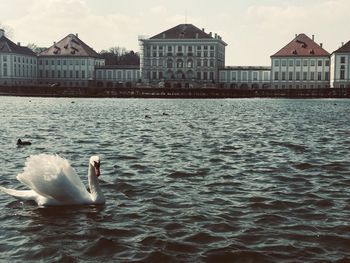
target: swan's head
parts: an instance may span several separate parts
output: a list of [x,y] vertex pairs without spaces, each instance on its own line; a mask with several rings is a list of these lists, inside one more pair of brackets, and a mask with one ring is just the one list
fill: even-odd
[[99,177],[100,175],[100,157],[96,155],[97,156],[91,156],[90,161],[90,165],[94,168],[96,176]]

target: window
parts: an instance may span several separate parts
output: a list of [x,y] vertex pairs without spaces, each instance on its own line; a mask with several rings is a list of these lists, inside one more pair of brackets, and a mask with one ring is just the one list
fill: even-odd
[[72,78],[73,78],[73,71],[71,70],[68,72],[70,73],[69,77]]
[[315,65],[315,60],[311,60],[310,62],[310,66],[314,67]]
[[325,62],[325,66],[329,67],[330,63],[329,60],[326,60]]
[[46,61],[45,59],[45,65],[48,65],[49,64],[47,59]]
[[182,59],[178,59],[176,62],[177,66],[177,68],[183,68],[183,66],[184,64]]
[[64,61],[63,59],[63,65],[66,65],[67,64],[65,59]]
[[329,81],[329,72],[325,72],[325,80],[328,81]]
[[294,61],[293,60],[289,60],[289,67],[293,67],[294,65]]
[[233,81],[236,81],[237,77],[237,72],[231,72],[231,77]]
[[159,79],[163,79],[163,72],[161,71],[158,72]]
[[214,57],[214,52],[212,50],[210,53],[210,57]]
[[188,68],[192,68],[193,66],[193,60],[191,59],[187,61],[187,66]]
[[212,58],[210,61],[210,67],[214,67],[214,60]]
[[61,71],[59,71],[61,70],[57,71],[57,77],[60,78],[61,78]]
[[201,59],[197,60],[197,67],[201,67],[201,60],[199,60]]
[[188,52],[192,52],[192,46],[189,46],[188,48]]
[[51,77],[54,78],[55,76],[55,71],[53,69],[51,72]]
[[76,78],[79,78],[79,71],[76,71]]
[[322,66],[323,62],[322,64],[322,60],[318,60],[318,66]]
[[208,61],[209,60],[205,59],[203,61],[203,66],[206,67],[208,66]]
[[345,57],[343,55],[340,60],[341,65],[342,64],[345,64]]
[[282,72],[282,80],[285,81],[286,79],[286,72]]
[[306,67],[308,66],[308,60],[303,60],[303,66]]
[[279,67],[279,60],[275,60],[274,62],[274,66],[277,67]]
[[340,79],[343,80],[345,79],[345,67],[346,66],[342,65],[340,71]]
[[286,65],[286,60],[282,60],[281,63],[282,67],[285,67]]
[[201,57],[201,51],[197,51],[197,57]]
[[74,64],[79,65],[79,61],[80,60],[76,59],[76,63]]
[[83,60],[80,62],[82,63],[80,64],[84,66],[85,64],[85,60]]
[[247,81],[248,79],[248,72],[244,71],[243,73],[242,71],[242,81]]
[[178,46],[178,52],[182,52],[182,46]]
[[167,68],[172,68],[173,66],[173,61],[170,59],[168,59],[167,62]]
[[307,80],[307,74],[308,76],[307,72],[303,72],[303,80]]
[[311,81],[315,80],[315,72],[310,72],[310,80],[313,80]]
[[318,79],[319,81],[322,80],[322,73],[320,72],[318,72]]
[[63,77],[66,78],[67,77],[67,73],[65,69],[63,72]]
[[60,65],[60,60],[57,60],[57,65]]
[[293,79],[293,72],[289,72],[289,80],[292,81]]
[[200,80],[201,78],[201,72],[197,72],[197,79]]
[[299,67],[300,67],[301,63],[301,61],[300,60],[296,60],[296,66]]
[[214,80],[214,72],[210,72],[210,80]]
[[208,73],[207,72],[203,72],[203,80],[208,80]]
[[279,72],[275,72],[274,80],[279,80]]
[[[258,79],[258,72],[253,72],[253,81],[257,81]],[[283,73],[282,72],[282,74],[283,74]]]
[[51,65],[54,65],[55,64],[53,59],[52,61],[51,59]]
[[[300,81],[300,75],[301,73],[300,72],[296,72],[296,80],[299,81]],[[299,60],[299,62],[300,62],[300,61]]]

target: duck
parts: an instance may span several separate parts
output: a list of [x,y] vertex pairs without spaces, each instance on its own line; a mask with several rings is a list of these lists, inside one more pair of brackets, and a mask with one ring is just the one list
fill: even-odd
[[23,172],[17,175],[17,180],[28,187],[30,190],[19,190],[7,188],[0,186],[1,191],[20,200],[27,201],[35,201],[39,207],[54,206],[81,205],[101,205],[105,204],[105,198],[99,184],[100,168],[100,157],[97,155],[91,156],[89,160],[88,173],[89,192],[74,169],[67,160],[58,155],[42,154],[32,155],[27,158]]
[[28,141],[23,141],[20,139],[18,139],[17,142],[17,146],[25,146],[33,144],[32,143]]

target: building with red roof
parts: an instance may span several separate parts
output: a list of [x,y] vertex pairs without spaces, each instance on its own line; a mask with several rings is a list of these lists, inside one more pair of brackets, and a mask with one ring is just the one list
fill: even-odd
[[85,87],[88,86],[88,82],[94,80],[95,66],[100,66],[105,64],[104,59],[95,51],[81,40],[78,36],[78,34],[69,34],[57,43],[56,42],[50,47],[39,54],[38,64],[38,78],[39,84],[48,85],[53,84],[63,86]]
[[289,43],[273,55],[271,57],[271,86],[276,89],[291,88],[324,88],[329,87],[330,72],[329,57],[330,54],[323,48],[322,44],[317,44],[314,40],[314,35],[311,39],[307,35],[303,34],[296,35],[294,39]]

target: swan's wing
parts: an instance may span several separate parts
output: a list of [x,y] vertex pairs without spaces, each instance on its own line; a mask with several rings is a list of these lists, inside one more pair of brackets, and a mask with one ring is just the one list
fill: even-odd
[[41,154],[30,156],[26,161],[23,173],[17,175],[17,179],[31,189],[43,196],[63,202],[72,203],[82,201],[89,197],[89,195],[81,180],[75,171],[71,166],[67,160],[55,155]]

